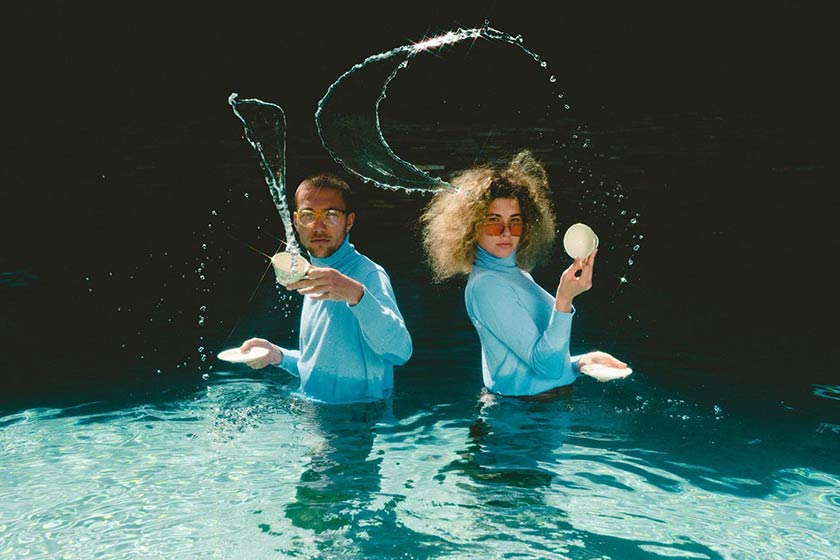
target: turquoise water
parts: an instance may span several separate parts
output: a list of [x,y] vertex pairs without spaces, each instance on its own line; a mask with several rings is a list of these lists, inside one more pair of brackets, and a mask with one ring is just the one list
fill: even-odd
[[[295,342],[300,299],[279,296],[271,281],[259,283],[266,263],[240,239],[267,250],[275,247],[281,226],[253,159],[219,171],[215,191],[224,194],[204,207],[194,238],[168,237],[163,252],[123,251],[81,261],[83,284],[69,274],[38,284],[22,273],[24,289],[4,292],[11,361],[3,372],[27,382],[0,395],[0,558],[751,558],[835,558],[840,535],[840,395],[825,333],[794,327],[811,324],[806,293],[785,314],[787,328],[780,328],[774,281],[755,282],[750,265],[770,276],[784,248],[767,242],[766,229],[739,218],[740,228],[725,229],[725,219],[708,211],[720,198],[698,194],[705,177],[682,181],[679,192],[634,190],[631,203],[594,192],[598,176],[583,186],[557,163],[560,221],[600,219],[596,229],[605,244],[593,288],[577,305],[572,350],[602,348],[630,362],[634,375],[606,385],[582,378],[571,397],[552,403],[485,402],[481,394],[480,347],[464,312],[462,285],[432,285],[412,229],[425,198],[368,189],[351,239],[388,271],[415,344],[414,357],[396,373],[396,396],[382,405],[318,406],[295,396],[296,381],[280,372],[255,372],[213,360],[214,353],[257,334],[283,344]],[[652,163],[626,158],[643,170],[663,160],[688,175],[701,164],[680,160],[659,144],[646,145],[615,132],[608,137],[649,152]],[[642,207],[645,246],[625,289],[617,290],[633,240],[622,224]],[[698,267],[745,238],[751,246],[719,280]],[[533,275],[550,289],[566,261],[559,251]],[[463,129],[418,130],[456,147],[463,139],[478,142]],[[808,185],[807,176],[768,173],[761,185]],[[734,132],[688,117],[674,128]],[[238,146],[252,158],[249,146],[236,136],[217,158]],[[427,158],[457,170],[466,162]],[[735,194],[740,174],[719,189]],[[773,197],[750,201],[774,208]],[[783,161],[781,147],[767,158]]]
[[[527,146],[544,155],[555,187],[559,222],[590,222],[605,242],[593,290],[578,305],[572,347],[580,352],[599,347],[628,361],[636,372],[627,379],[604,384],[583,377],[572,396],[548,404],[482,396],[478,341],[464,314],[461,286],[433,285],[422,262],[415,226],[424,198],[360,186],[364,199],[352,240],[388,270],[415,343],[415,357],[397,372],[395,397],[385,403],[345,406],[317,405],[295,396],[296,381],[279,371],[255,372],[213,360],[214,353],[257,334],[285,344],[295,340],[300,299],[277,296],[261,254],[277,247],[282,189],[264,192],[253,156],[223,115],[190,131],[202,204],[181,185],[163,190],[177,201],[163,205],[152,199],[137,229],[144,242],[81,259],[71,273],[42,282],[22,268],[4,301],[15,362],[5,369],[27,389],[0,396],[0,558],[784,558],[835,558],[840,535],[840,387],[817,342],[828,336],[794,326],[809,323],[807,293],[785,312],[786,330],[778,325],[776,268],[789,250],[773,228],[742,217],[775,214],[777,193],[819,184],[782,139],[794,136],[722,117],[660,115],[623,124],[601,123],[595,129],[568,117],[536,129],[497,122],[494,116],[483,125],[390,124],[385,136],[408,161],[447,172]],[[184,155],[154,129],[153,140],[140,138],[130,160],[137,173],[126,173],[120,159],[97,177],[137,192],[152,184],[170,187],[185,175],[180,159],[168,168],[161,153]],[[298,134],[289,170],[300,176],[325,165],[323,150]],[[559,250],[534,276],[550,289],[565,264]],[[400,90],[416,88],[407,71],[391,85],[386,111],[400,114]],[[479,108],[443,92],[430,98],[452,116]],[[744,160],[741,145],[762,146],[762,174],[732,162]],[[726,263],[726,274],[707,274],[706,265],[742,246],[751,248]],[[285,182],[285,159],[262,167],[270,185]],[[177,215],[175,230],[148,228],[169,208]],[[194,205],[200,213],[185,236],[183,212]],[[105,230],[98,218],[87,221],[97,241]],[[551,72],[531,63],[549,88]],[[760,198],[742,185],[762,185]],[[416,59],[411,70],[422,73],[424,60]],[[50,309],[49,321],[32,309]],[[221,162],[198,175],[210,159]],[[223,136],[225,144],[198,141]],[[721,169],[718,177],[696,170]],[[51,340],[48,360],[41,341]]]
[[572,396],[552,403],[529,403],[481,395],[472,383],[457,380],[443,392],[440,371],[432,388],[419,367],[405,373],[392,400],[374,405],[323,406],[295,396],[296,382],[277,372],[259,373],[223,368],[203,383],[127,403],[93,402],[64,407],[20,410],[0,417],[0,558],[16,558],[835,558],[840,534],[840,471],[836,455],[840,429],[783,406],[774,412],[722,404],[658,385],[639,371],[625,380],[604,384],[581,378]]
[[[573,349],[603,348],[632,363],[634,375],[609,385],[582,378],[571,397],[551,404],[482,400],[478,341],[464,314],[461,287],[432,286],[414,231],[424,198],[354,182],[362,196],[353,242],[388,270],[415,343],[415,356],[397,373],[395,398],[377,406],[323,407],[296,398],[294,381],[277,372],[256,372],[216,363],[215,352],[257,334],[285,344],[295,339],[299,299],[279,300],[262,273],[284,230],[253,153],[225,102],[231,90],[281,103],[289,116],[289,185],[333,164],[312,121],[318,98],[353,63],[418,36],[433,16],[390,21],[386,29],[362,26],[336,11],[315,42],[288,29],[330,15],[313,3],[312,18],[256,17],[230,37],[231,11],[219,13],[220,28],[201,21],[213,11],[134,11],[134,26],[105,24],[100,10],[62,10],[58,24],[39,11],[9,30],[12,43],[39,45],[13,60],[9,82],[19,85],[6,116],[4,252],[0,256],[0,335],[8,346],[0,355],[0,558],[835,558],[840,535],[840,392],[836,336],[815,326],[836,315],[834,275],[819,268],[836,249],[833,165],[835,136],[826,33],[814,32],[815,18],[786,9],[757,26],[754,10],[693,13],[694,32],[659,10],[648,15],[636,5],[614,19],[564,6],[562,17],[537,17],[511,4],[518,17],[500,27],[523,34],[545,60],[530,58],[519,47],[483,41],[416,58],[394,77],[381,104],[382,134],[395,154],[437,176],[530,147],[549,165],[559,223],[590,222],[603,242],[594,288],[577,306]],[[780,279],[790,279],[790,263],[810,265],[794,298],[778,306]],[[361,81],[365,94],[337,108],[373,109],[382,81]],[[566,262],[560,250],[534,274],[550,290]],[[479,23],[472,8],[442,28]],[[70,74],[78,87],[55,89]]]
[[[680,230],[664,218],[705,224],[709,217],[701,204],[689,215],[614,199],[586,216],[616,216],[614,231],[604,221],[596,230],[616,245],[600,255],[595,287],[577,305],[572,350],[604,349],[628,361],[635,371],[628,379],[604,384],[583,377],[572,396],[550,404],[481,397],[480,345],[463,309],[462,285],[433,285],[409,231],[425,199],[369,190],[351,239],[388,270],[416,347],[413,358],[396,373],[394,398],[379,405],[323,406],[296,397],[297,382],[279,371],[255,372],[213,360],[215,352],[258,334],[280,343],[295,343],[300,299],[279,296],[269,280],[255,290],[266,264],[238,238],[272,248],[277,238],[223,234],[237,223],[281,233],[277,216],[253,161],[229,171],[233,185],[248,184],[252,196],[239,195],[206,210],[193,246],[200,258],[185,262],[186,249],[167,248],[172,262],[134,256],[128,273],[110,275],[110,254],[83,286],[64,281],[7,294],[4,307],[22,328],[9,331],[16,361],[5,369],[30,383],[0,396],[0,558],[569,558],[576,559],[707,558],[835,558],[840,535],[840,388],[827,359],[812,363],[817,333],[779,328],[777,311],[768,316],[769,282],[734,290],[718,291],[697,268],[730,241],[752,235],[754,225],[713,238],[698,226]],[[627,290],[617,291],[617,278],[627,270],[621,211],[644,207],[645,256],[635,263]],[[565,263],[560,252],[534,272],[536,280],[550,289]],[[598,199],[570,191],[560,193],[579,204],[557,206],[564,223]],[[76,304],[48,321],[33,312],[44,300]],[[665,209],[676,197],[657,193]],[[679,238],[679,253],[661,240]],[[44,358],[43,339],[54,353]]]

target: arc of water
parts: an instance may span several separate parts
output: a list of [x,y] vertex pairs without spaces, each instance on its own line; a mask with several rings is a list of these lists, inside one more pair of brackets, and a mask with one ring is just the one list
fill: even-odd
[[[521,36],[513,36],[486,25],[480,28],[460,29],[370,56],[344,73],[332,84],[319,102],[315,117],[317,129],[323,145],[333,159],[347,170],[367,182],[371,181],[380,187],[410,191],[433,191],[455,188],[439,177],[435,177],[397,156],[384,137],[380,129],[379,108],[386,95],[388,86],[401,70],[407,67],[412,58],[421,53],[468,40],[484,39],[503,42],[516,46],[542,65],[540,57],[523,45]],[[376,98],[372,108],[369,101]]]
[[237,93],[232,93],[228,99],[234,113],[243,124],[247,140],[259,155],[260,166],[276,207],[283,222],[286,236],[287,251],[294,254],[300,254],[299,245],[296,239],[289,208],[286,199],[286,162],[285,157],[286,135],[286,121],[284,112],[280,106],[257,99],[240,99]]

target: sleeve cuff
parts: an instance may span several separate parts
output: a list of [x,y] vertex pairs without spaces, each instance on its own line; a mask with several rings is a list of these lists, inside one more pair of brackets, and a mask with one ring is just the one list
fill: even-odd
[[363,295],[357,304],[351,306],[348,302],[346,305],[361,323],[365,318],[381,313],[382,307],[366,286],[365,285]]
[[280,364],[274,364],[275,367],[285,370],[296,377],[300,377],[299,373],[298,364],[300,357],[300,350],[291,350],[283,348],[279,348],[284,356]]

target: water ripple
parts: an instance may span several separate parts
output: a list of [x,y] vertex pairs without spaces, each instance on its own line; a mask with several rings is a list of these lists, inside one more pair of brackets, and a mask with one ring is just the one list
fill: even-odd
[[[537,556],[548,558],[635,557],[642,555],[685,558],[793,558],[806,549],[812,558],[831,558],[840,536],[840,475],[821,468],[780,463],[784,446],[777,447],[776,465],[761,472],[759,460],[769,461],[773,438],[759,431],[762,447],[746,446],[755,429],[735,429],[714,448],[719,454],[715,463],[693,450],[707,444],[706,433],[688,433],[682,425],[662,426],[654,406],[635,413],[634,423],[606,424],[612,403],[541,406],[502,403],[487,407],[416,408],[397,418],[389,406],[327,407],[316,405],[256,381],[239,380],[167,406],[145,405],[119,410],[98,402],[71,410],[37,409],[0,417],[0,555],[14,558],[235,557],[312,557],[385,558],[399,555],[406,542],[416,556],[466,558]],[[741,467],[741,449],[749,449],[755,462]],[[775,427],[778,442],[791,441]],[[818,454],[821,434],[813,434]]]

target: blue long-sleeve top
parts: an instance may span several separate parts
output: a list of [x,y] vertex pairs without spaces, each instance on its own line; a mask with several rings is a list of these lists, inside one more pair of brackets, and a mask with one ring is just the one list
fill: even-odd
[[537,284],[529,273],[517,267],[515,260],[516,252],[505,258],[496,257],[476,245],[476,259],[465,289],[465,301],[468,314],[478,333],[481,343],[483,380],[487,389],[498,394],[514,396],[535,395],[560,386],[571,384],[578,377],[577,357],[570,357],[571,326],[574,309],[568,313],[554,310],[555,298]]
[[342,301],[318,301],[304,295],[299,336],[300,350],[282,349],[283,357],[280,367],[300,378],[300,392],[313,399],[331,403],[370,401],[387,398],[393,392],[393,366],[404,364],[412,355],[412,341],[396,302],[388,275],[383,268],[356,250],[347,237],[341,247],[327,258],[312,258],[313,266],[333,268],[364,285],[364,295],[354,307]]

